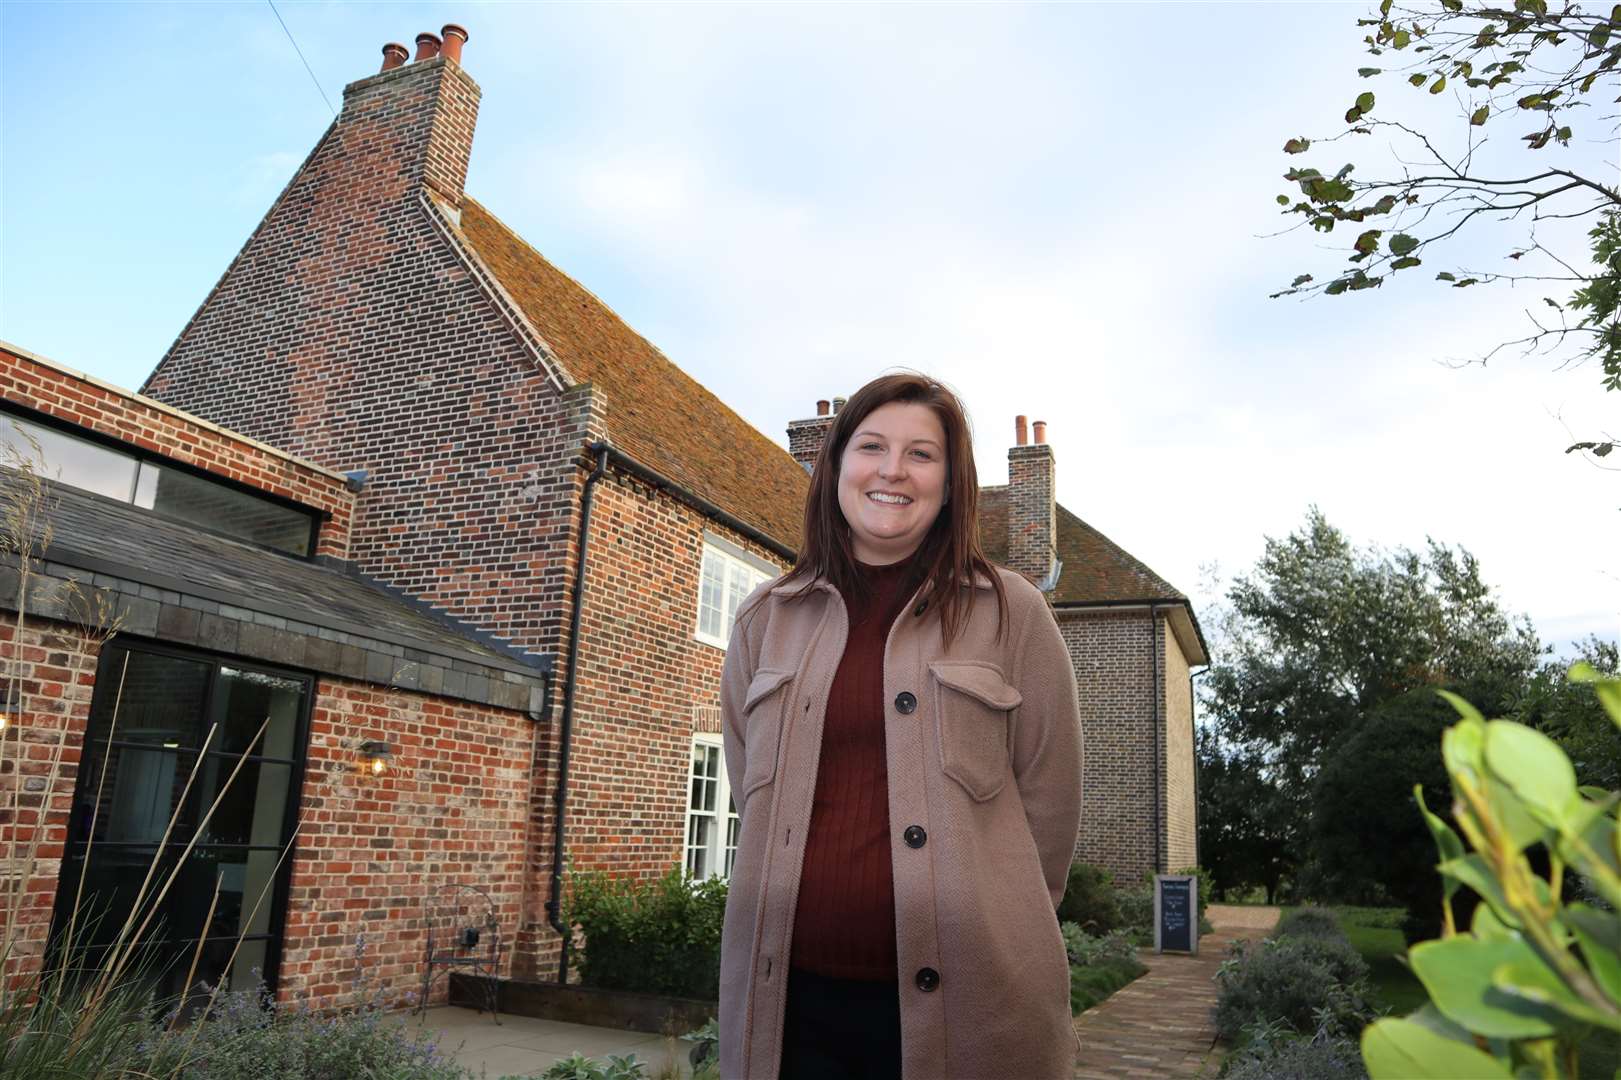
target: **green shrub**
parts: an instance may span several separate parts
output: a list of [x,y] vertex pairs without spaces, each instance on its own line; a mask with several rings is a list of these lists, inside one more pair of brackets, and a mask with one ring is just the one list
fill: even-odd
[[711,1016],[702,1027],[681,1036],[682,1040],[692,1044],[688,1056],[689,1063],[694,1071],[694,1080],[703,1075],[706,1069],[718,1075],[718,1020]]
[[1089,935],[1075,923],[1062,923],[1061,927],[1070,964],[1070,991],[1072,1014],[1091,1008],[1147,971],[1136,956],[1136,950],[1127,931],[1119,930],[1100,936]]
[[1147,932],[1149,944],[1152,942],[1154,899],[1151,888],[1137,890],[1122,890],[1117,895],[1117,903],[1120,914],[1120,925],[1128,929]]
[[571,1057],[556,1062],[539,1075],[539,1080],[644,1080],[647,1076],[645,1065],[633,1055],[623,1056],[611,1055],[604,1061],[588,1058],[576,1051]]
[[1239,1041],[1245,1029],[1255,1024],[1281,1023],[1300,1035],[1325,1027],[1334,1035],[1355,1036],[1372,1016],[1366,989],[1367,964],[1345,939],[1294,936],[1262,941],[1258,947],[1237,941],[1217,974],[1218,992],[1216,1019],[1218,1033],[1229,1042]]
[[208,1017],[170,1031],[163,1023],[142,1048],[150,1063],[144,1075],[183,1077],[187,1080],[331,1080],[338,1077],[388,1076],[391,1080],[464,1080],[467,1072],[439,1051],[432,1033],[412,1028],[399,1014],[391,1012],[380,990],[371,989],[363,977],[357,984],[360,1002],[341,1013],[319,1013],[304,1003],[278,1004],[261,981],[255,988],[220,992]]
[[1345,939],[1346,935],[1333,912],[1326,909],[1314,907],[1304,907],[1293,911],[1284,916],[1275,931],[1276,937],[1304,936]]
[[726,900],[727,885],[722,879],[694,880],[677,866],[658,880],[613,878],[599,872],[573,873],[568,918],[584,933],[583,955],[577,956],[581,982],[587,986],[689,997],[710,1001],[718,1000],[721,929]]
[[1224,1061],[1222,1075],[1228,1080],[1369,1080],[1357,1043],[1322,1026],[1308,1038],[1277,1022],[1253,1025],[1244,1032],[1244,1046]]
[[1066,890],[1057,912],[1060,923],[1075,923],[1088,932],[1096,934],[1108,932],[1121,926],[1121,915],[1112,876],[1108,871],[1077,861],[1069,869]]

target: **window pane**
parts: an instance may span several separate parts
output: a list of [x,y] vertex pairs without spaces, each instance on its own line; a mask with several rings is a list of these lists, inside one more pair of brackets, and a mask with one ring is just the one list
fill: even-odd
[[750,568],[738,561],[729,560],[729,586],[723,636],[729,636],[738,608],[752,589],[754,580]]
[[222,667],[214,707],[214,720],[220,724],[211,748],[238,755],[249,747],[262,724],[266,728],[263,737],[252,753],[269,757],[292,758],[295,752],[294,742],[299,706],[304,687],[303,682],[258,672]]
[[139,488],[135,500],[137,505],[259,544],[296,554],[308,554],[313,519],[308,514],[186,472],[150,462],[142,462]]
[[85,490],[127,502],[131,499],[137,464],[133,456],[6,414],[0,414],[0,447],[10,447],[16,458],[0,449],[0,465],[15,467],[21,461],[30,462],[39,475]]
[[696,744],[693,747],[693,755],[691,769],[689,775],[689,809],[698,809],[701,805],[701,788],[704,764],[704,747]]
[[[100,807],[82,823],[85,830],[94,826],[95,840],[122,843],[156,843],[161,840],[175,812],[195,755],[172,750],[114,747],[106,752],[106,769],[102,773],[99,756],[91,782],[100,785],[102,797]],[[95,792],[93,786],[86,796],[93,800]]]
[[199,749],[206,733],[201,721],[212,665],[206,662],[126,649],[114,644],[106,647],[97,678],[92,724],[99,736],[165,745],[172,743],[183,749]]
[[[198,799],[196,817],[199,822],[212,810],[208,823],[198,837],[201,843],[276,845],[281,843],[286,808],[290,790],[291,766],[248,760],[238,764],[238,759],[209,755],[201,767],[196,784]],[[231,781],[232,770],[237,770],[235,780]]]
[[709,637],[718,638],[723,634],[721,613],[724,601],[725,565],[723,558],[712,549],[705,548],[701,570],[701,580],[699,626],[700,632]]
[[694,816],[689,821],[689,867],[695,876],[706,877],[712,875],[710,851],[713,842],[715,823],[713,817]]

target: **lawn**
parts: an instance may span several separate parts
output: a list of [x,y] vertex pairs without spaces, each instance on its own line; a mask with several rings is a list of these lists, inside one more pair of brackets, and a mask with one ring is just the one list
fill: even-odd
[[[1406,948],[1400,929],[1403,912],[1398,908],[1331,906],[1348,938],[1368,964],[1376,1005],[1388,1009],[1395,1015],[1403,1015],[1417,1009],[1428,1000],[1421,984],[1401,960]],[[1611,1080],[1621,1068],[1621,1034],[1598,1032],[1581,1044],[1580,1080]]]

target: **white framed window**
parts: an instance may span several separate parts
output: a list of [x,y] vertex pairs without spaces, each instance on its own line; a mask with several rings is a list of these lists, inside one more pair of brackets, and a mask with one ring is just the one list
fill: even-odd
[[685,862],[687,872],[697,878],[721,877],[729,879],[735,861],[740,820],[732,798],[723,763],[720,735],[694,735],[689,778]]
[[776,576],[778,570],[770,564],[711,534],[706,534],[702,557],[696,639],[723,649],[727,646],[733,624],[742,601],[760,584]]

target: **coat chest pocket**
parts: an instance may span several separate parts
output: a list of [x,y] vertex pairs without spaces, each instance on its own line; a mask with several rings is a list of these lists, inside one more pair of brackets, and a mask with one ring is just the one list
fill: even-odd
[[744,797],[771,781],[775,778],[789,684],[795,672],[776,670],[761,670],[756,673],[748,688],[743,709],[745,717],[746,761],[743,793]]
[[977,801],[990,800],[1004,787],[1009,769],[1009,713],[1022,702],[1022,697],[995,666],[981,662],[936,662],[929,665],[938,686],[935,700],[942,769]]

